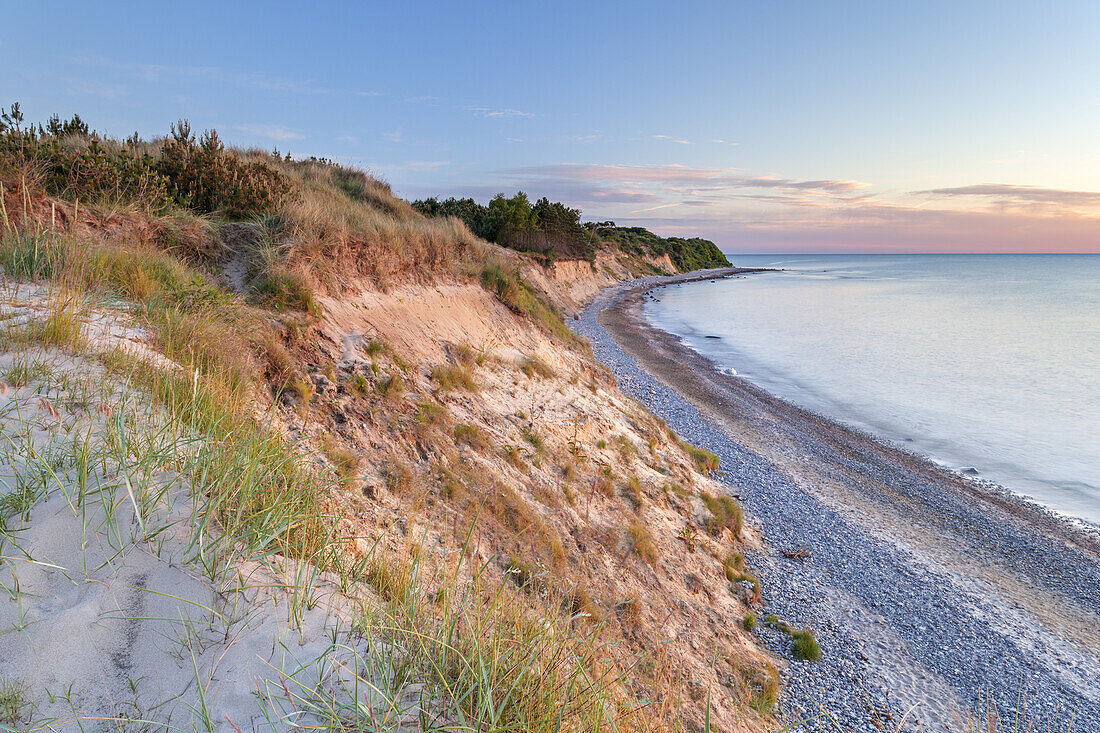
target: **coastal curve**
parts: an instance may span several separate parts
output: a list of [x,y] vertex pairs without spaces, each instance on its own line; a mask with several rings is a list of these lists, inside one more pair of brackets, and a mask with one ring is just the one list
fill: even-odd
[[[1003,721],[1012,721],[1023,700],[1027,718],[1045,730],[1100,731],[1100,537],[1008,492],[940,467],[926,458],[778,398],[726,370],[644,320],[642,305],[653,289],[722,277],[763,276],[758,269],[724,268],[675,276],[642,278],[603,290],[572,324],[619,380],[621,388],[663,419],[686,440],[715,452],[721,460],[720,478],[742,502],[765,540],[765,550],[747,558],[764,586],[760,615],[774,614],[793,625],[812,627],[825,654],[818,664],[788,660],[780,714],[788,724],[804,720],[803,729],[959,731],[967,728],[967,718],[995,705]],[[762,623],[756,633],[780,656],[789,659],[786,636]]]

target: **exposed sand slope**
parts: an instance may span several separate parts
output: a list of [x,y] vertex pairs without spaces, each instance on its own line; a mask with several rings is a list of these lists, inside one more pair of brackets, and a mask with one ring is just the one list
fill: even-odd
[[[432,287],[410,286],[322,300],[321,339],[311,360],[316,390],[306,411],[299,402],[282,414],[292,433],[328,446],[328,453],[355,456],[358,479],[339,495],[346,516],[357,519],[356,533],[379,536],[385,547],[398,552],[405,541],[452,546],[475,515],[480,529],[474,555],[505,580],[511,563],[521,562],[557,591],[578,594],[576,604],[608,626],[609,639],[627,638],[623,653],[643,651],[662,658],[663,673],[687,682],[684,718],[699,721],[710,689],[715,721],[730,729],[753,729],[759,725],[742,707],[770,680],[767,661],[740,626],[754,592],[729,583],[721,561],[756,542],[749,528],[739,540],[726,528],[706,528],[715,520],[699,495],[724,493],[722,486],[701,474],[681,446],[585,354],[554,339],[476,285],[444,285]],[[445,387],[435,375],[440,368],[466,373],[473,387]],[[640,556],[631,526],[645,527],[645,557]],[[401,378],[401,391],[388,391],[394,377]],[[459,428],[476,438],[458,439]],[[525,366],[532,356],[543,366]]]

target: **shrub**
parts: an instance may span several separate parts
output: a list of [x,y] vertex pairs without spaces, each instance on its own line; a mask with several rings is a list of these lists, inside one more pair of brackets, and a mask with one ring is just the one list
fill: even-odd
[[537,570],[528,563],[520,559],[514,558],[509,560],[506,570],[518,587],[528,592],[537,592],[545,589],[545,579]]
[[175,205],[203,214],[216,213],[232,219],[247,219],[271,212],[289,190],[287,178],[263,161],[247,161],[233,151],[227,150],[214,130],[206,131],[197,141],[186,121],[177,122],[159,149],[134,137],[120,143],[97,134],[76,116],[65,123],[55,116],[45,125],[23,127],[23,118],[17,103],[0,116],[0,158],[14,168],[33,171],[46,191],[55,196],[86,201],[131,202],[156,211]]
[[543,440],[536,430],[532,427],[526,425],[521,431],[522,437],[536,450],[542,450],[544,446]]
[[631,503],[635,510],[640,509],[644,502],[644,498],[641,481],[635,476],[631,476],[624,488],[624,493],[626,497]]
[[432,402],[422,402],[418,405],[417,414],[417,420],[423,424],[435,427],[441,427],[447,424],[450,419],[450,414],[445,406]]
[[756,619],[755,614],[751,611],[747,612],[742,620],[743,627],[748,631],[752,631],[756,625]]
[[387,396],[397,396],[404,392],[405,386],[404,381],[401,374],[395,372],[388,375],[377,383],[377,388],[380,394]]
[[773,665],[767,663],[762,666],[755,666],[739,669],[738,672],[742,686],[748,695],[750,707],[763,714],[772,714],[778,699],[779,687],[778,673]]
[[340,477],[346,482],[351,482],[358,478],[358,471],[360,464],[360,459],[358,455],[337,445],[331,436],[325,435],[321,441],[321,448],[333,465]]
[[380,473],[384,484],[388,491],[395,494],[405,494],[412,488],[414,477],[413,471],[406,462],[392,455],[383,462]]
[[364,375],[360,374],[355,374],[348,382],[348,390],[357,396],[364,397],[370,392],[370,383]]
[[312,285],[305,275],[275,266],[259,276],[252,285],[253,290],[267,301],[269,305],[277,310],[299,310],[315,315],[320,315],[320,305],[316,300]]
[[586,619],[591,623],[599,623],[602,619],[602,610],[598,604],[592,600],[586,589],[582,586],[577,586],[569,592],[565,598],[569,605],[569,610],[574,617],[581,616]]
[[720,463],[718,456],[705,449],[694,446],[683,441],[679,441],[681,446],[689,455],[698,470],[703,473],[710,473],[718,470]]
[[790,637],[792,644],[792,655],[798,660],[815,662],[821,660],[822,652],[810,628],[797,629],[791,626],[786,622],[781,620],[774,614],[770,614],[764,619],[767,625],[780,631]]
[[246,219],[270,213],[281,197],[287,194],[289,186],[284,176],[263,162],[257,161],[246,162],[226,149],[214,130],[206,131],[197,142],[187,121],[180,120],[172,129],[162,148],[155,166],[168,182],[168,191],[177,203],[200,213],[219,213],[230,219]]
[[482,270],[481,279],[483,287],[494,293],[503,304],[515,313],[529,317],[549,333],[568,343],[583,348],[587,348],[587,343],[566,326],[560,315],[554,307],[544,296],[540,296],[526,284],[518,272],[507,273],[495,264],[489,264]]
[[744,559],[740,552],[731,552],[723,561],[723,565],[726,577],[730,583],[736,582],[744,569]]

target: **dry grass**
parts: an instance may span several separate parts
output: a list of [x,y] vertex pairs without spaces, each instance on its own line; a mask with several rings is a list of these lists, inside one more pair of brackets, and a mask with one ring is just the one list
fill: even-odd
[[630,544],[630,551],[636,552],[647,564],[654,565],[659,558],[659,553],[655,539],[650,529],[640,517],[634,516],[627,527],[626,533]]
[[529,378],[540,377],[538,378],[548,379],[554,377],[554,371],[546,362],[536,356],[524,356],[519,360],[518,368]]
[[467,446],[478,452],[483,452],[489,449],[490,444],[488,439],[483,432],[478,426],[471,424],[463,423],[455,426],[454,431],[454,439],[457,444]]
[[471,371],[466,367],[458,365],[437,365],[431,368],[430,377],[434,380],[441,390],[445,392],[457,389],[469,391],[477,391],[478,385]]
[[365,173],[322,162],[296,162],[274,161],[272,165],[292,181],[293,193],[279,204],[276,213],[281,224],[280,238],[288,243],[282,262],[293,263],[292,270],[304,274],[328,291],[338,292],[356,277],[369,278],[382,288],[398,283],[435,281],[440,277],[464,277],[474,262],[482,257],[484,245],[457,219],[426,219],[405,202],[395,197],[387,184]]

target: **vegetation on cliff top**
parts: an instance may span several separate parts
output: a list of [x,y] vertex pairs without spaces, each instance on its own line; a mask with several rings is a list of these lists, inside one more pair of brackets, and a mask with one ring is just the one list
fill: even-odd
[[661,237],[642,227],[621,227],[612,222],[588,223],[588,228],[595,233],[604,244],[616,247],[622,251],[632,254],[657,257],[667,254],[678,270],[684,272],[695,270],[730,266],[730,262],[712,241],[700,238]]
[[479,204],[471,198],[438,200],[434,197],[413,202],[414,208],[429,217],[454,217],[464,222],[471,231],[485,240],[520,251],[529,252],[551,259],[594,259],[598,240],[580,222],[580,211],[558,202],[550,202],[545,196],[532,204],[525,193],[521,191],[510,197],[498,193],[487,206]]

